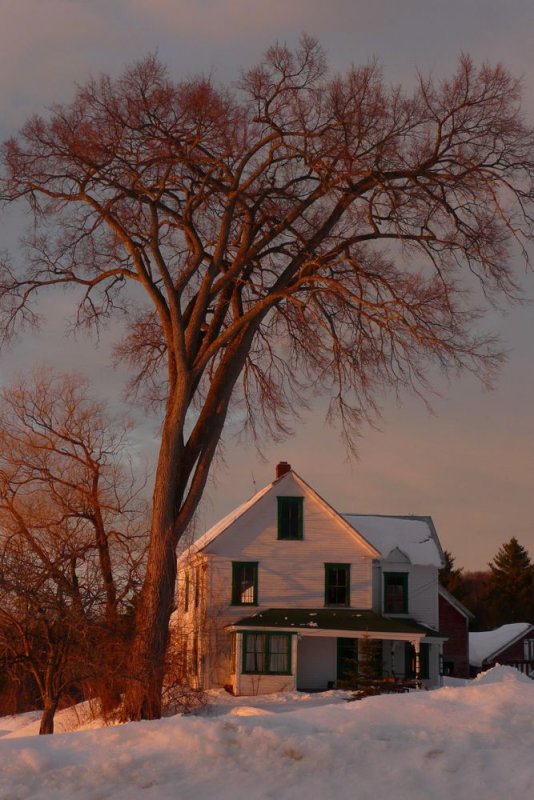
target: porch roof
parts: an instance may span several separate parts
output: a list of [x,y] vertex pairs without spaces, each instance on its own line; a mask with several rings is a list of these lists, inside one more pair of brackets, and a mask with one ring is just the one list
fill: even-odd
[[347,608],[290,609],[286,608],[268,608],[241,619],[227,626],[235,630],[255,628],[283,630],[298,630],[302,633],[318,635],[319,631],[375,634],[380,633],[386,634],[388,638],[394,638],[393,634],[398,634],[405,638],[410,634],[418,637],[447,638],[438,632],[409,618],[389,618],[372,611]]

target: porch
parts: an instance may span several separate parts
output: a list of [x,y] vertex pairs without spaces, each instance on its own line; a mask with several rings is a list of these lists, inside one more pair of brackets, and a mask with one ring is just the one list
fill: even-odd
[[290,690],[317,691],[335,687],[369,659],[369,645],[373,643],[381,675],[391,681],[392,688],[413,680],[413,685],[438,686],[440,682],[440,656],[444,639],[439,633],[408,618],[388,618],[367,609],[264,609],[227,627],[235,633],[233,688],[235,694],[245,695]]

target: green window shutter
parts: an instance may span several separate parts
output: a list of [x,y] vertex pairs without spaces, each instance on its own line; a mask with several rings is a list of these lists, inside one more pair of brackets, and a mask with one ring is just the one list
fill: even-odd
[[408,573],[398,572],[385,572],[383,577],[384,591],[384,612],[393,614],[398,613],[408,613]]
[[232,605],[258,605],[258,562],[232,562]]
[[278,539],[285,540],[299,540],[303,539],[303,497],[283,496],[277,497],[278,505]]
[[327,563],[325,566],[325,606],[350,606],[350,564]]

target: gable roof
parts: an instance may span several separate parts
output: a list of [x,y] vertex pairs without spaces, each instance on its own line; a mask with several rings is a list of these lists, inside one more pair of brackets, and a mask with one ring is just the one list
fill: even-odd
[[398,550],[413,564],[434,566],[440,568],[443,564],[443,553],[431,516],[409,516],[367,515],[348,513],[341,515],[348,522],[369,541],[373,544],[383,558],[387,558],[393,551]]
[[380,557],[380,552],[367,538],[331,506],[293,470],[289,470],[280,477],[264,487],[248,500],[233,510],[190,545],[179,557],[179,563],[195,554],[204,550],[219,536],[274,488],[283,486],[284,482],[287,482],[290,476],[299,484],[304,493],[312,496],[319,504],[326,513],[330,516],[367,550],[368,554],[375,558]]
[[276,481],[274,481],[263,488],[242,504],[234,509],[209,529],[189,546],[179,557],[179,562],[186,557],[190,557],[204,549],[216,538],[229,527],[250,508],[256,504],[272,487]]
[[534,630],[534,626],[529,623],[510,623],[490,631],[478,632],[473,632],[469,633],[469,660],[471,665],[479,667],[485,662],[490,662],[495,658],[504,650],[520,639],[526,634]]
[[438,585],[438,591],[439,595],[447,601],[451,605],[455,608],[468,619],[475,620],[475,615],[468,609],[453,595],[446,589],[442,585]]

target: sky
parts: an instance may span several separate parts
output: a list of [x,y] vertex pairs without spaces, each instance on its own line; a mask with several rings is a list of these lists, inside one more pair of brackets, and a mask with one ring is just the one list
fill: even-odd
[[[461,53],[468,53],[477,61],[501,61],[524,82],[524,112],[534,122],[534,58],[531,39],[534,22],[534,4],[527,0],[294,0],[0,0],[0,139],[13,135],[30,115],[71,97],[74,85],[106,71],[117,76],[126,65],[155,52],[177,79],[208,71],[221,81],[233,81],[276,40],[294,43],[303,31],[317,37],[325,50],[334,71],[378,57],[387,79],[410,85],[418,69],[441,77],[450,73]],[[362,428],[358,459],[349,462],[338,431],[323,424],[325,400],[319,397],[283,443],[263,443],[260,455],[253,443],[227,435],[196,524],[200,532],[272,479],[276,462],[285,460],[340,512],[432,515],[444,548],[452,552],[459,567],[484,569],[501,544],[514,536],[534,555],[533,495],[534,491],[534,279],[518,261],[518,276],[524,288],[525,304],[490,313],[485,326],[499,333],[508,357],[493,391],[487,392],[469,375],[447,382],[437,377],[431,411],[416,397],[381,397],[382,417],[377,427]],[[82,369],[90,375],[97,395],[107,397],[113,410],[119,406],[126,374],[110,364],[109,353],[113,330],[104,335],[98,346],[83,336],[63,338],[69,298],[48,296],[41,307],[49,322],[37,336],[27,331],[0,361],[0,381],[7,384],[15,374],[44,361],[60,369]],[[134,409],[138,453],[150,463],[156,448],[158,424]],[[19,220],[0,216],[0,249],[13,243]]]

